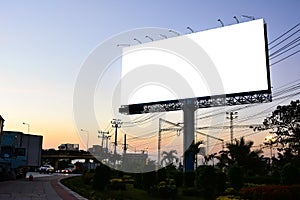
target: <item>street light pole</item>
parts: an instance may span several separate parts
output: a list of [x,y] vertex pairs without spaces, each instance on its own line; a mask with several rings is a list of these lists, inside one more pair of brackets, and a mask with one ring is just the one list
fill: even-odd
[[29,135],[30,129],[30,124],[23,122],[23,125],[27,125],[27,132]]
[[80,130],[87,133],[87,144],[86,149],[88,152],[89,140],[89,132],[86,130],[82,129]]

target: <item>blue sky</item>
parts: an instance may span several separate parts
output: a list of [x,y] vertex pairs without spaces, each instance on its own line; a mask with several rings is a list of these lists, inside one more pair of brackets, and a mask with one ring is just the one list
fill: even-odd
[[[239,17],[243,15],[249,15],[258,18],[264,18],[268,25],[268,36],[270,41],[298,23],[300,19],[299,9],[300,1],[294,0],[282,1],[276,0],[232,1],[181,1],[173,0],[157,1],[141,1],[135,0],[121,1],[103,1],[56,0],[52,1],[0,1],[0,113],[5,120],[5,130],[18,130],[26,132],[27,127],[22,124],[23,121],[31,125],[31,132],[44,135],[44,148],[56,148],[59,144],[64,142],[85,144],[85,136],[78,137],[73,118],[73,91],[77,76],[85,60],[97,46],[112,36],[131,29],[149,27],[158,27],[172,29],[182,33],[189,33],[186,27],[190,25],[196,32],[221,26],[218,21],[219,17],[226,25],[236,23],[232,16],[237,16],[242,22],[249,19]],[[299,54],[271,67],[272,84],[275,88],[299,78],[300,74],[299,65]],[[132,44],[135,41],[127,41]]]

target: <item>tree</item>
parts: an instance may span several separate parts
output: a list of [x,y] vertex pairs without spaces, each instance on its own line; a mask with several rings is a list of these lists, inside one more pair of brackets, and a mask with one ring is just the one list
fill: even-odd
[[218,158],[216,156],[217,153],[212,153],[214,154],[211,154],[204,156],[205,162],[205,164],[206,166],[211,159],[213,163],[213,167],[214,165],[214,158]]
[[168,152],[164,151],[162,153],[163,159],[162,157],[161,164],[165,164],[166,167],[168,165],[174,163],[175,160],[176,164],[179,160],[177,156],[175,155],[177,155],[177,151],[176,150],[172,150]]
[[248,141],[246,142],[243,137],[239,140],[235,140],[235,142],[231,144],[231,143],[226,145],[226,146],[228,150],[222,151],[221,151],[219,156],[215,156],[220,162],[216,165],[218,166],[222,169],[226,167],[229,167],[235,164],[236,164],[242,168],[244,172],[245,173],[250,174],[248,173],[260,174],[264,172],[264,164],[262,160],[262,156],[259,155],[263,152],[261,150],[257,150],[251,151],[252,145],[253,147],[253,143],[252,141]]
[[274,131],[274,138],[276,143],[280,145],[278,150],[290,151],[293,154],[299,158],[300,156],[300,100],[291,101],[290,105],[279,106],[273,111],[271,116],[266,118],[263,123],[267,128],[272,128]]
[[195,162],[197,168],[198,164],[197,156],[201,149],[200,145],[203,144],[203,141],[199,141],[195,143],[192,143],[187,150],[188,152],[192,152]]

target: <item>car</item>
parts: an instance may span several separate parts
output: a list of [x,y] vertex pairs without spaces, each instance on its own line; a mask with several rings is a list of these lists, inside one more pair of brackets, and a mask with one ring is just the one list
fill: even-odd
[[48,173],[46,174],[53,173],[54,172],[54,168],[50,165],[44,165],[40,167],[39,170],[40,173],[46,173],[44,174]]
[[71,168],[66,168],[62,170],[61,169],[61,173],[68,173],[68,174],[73,172],[73,169]]

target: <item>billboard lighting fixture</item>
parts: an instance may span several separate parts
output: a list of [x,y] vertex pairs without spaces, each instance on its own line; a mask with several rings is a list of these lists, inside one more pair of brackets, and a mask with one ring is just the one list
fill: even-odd
[[136,38],[133,39],[138,42],[140,44],[142,44],[142,42]]
[[192,28],[188,26],[187,29],[191,31],[193,34],[195,32]]
[[236,21],[238,25],[239,21],[237,17],[236,16],[233,17]]
[[129,47],[131,45],[129,44],[117,44],[117,47]]
[[170,29],[169,32],[172,33],[177,34],[175,35],[180,36],[180,33],[179,33],[175,31]]
[[224,27],[224,24],[221,19],[216,20],[220,22],[222,27]]
[[255,17],[254,16],[242,15],[242,17],[247,18],[253,20],[255,20]]
[[152,41],[154,41],[154,39],[147,35],[144,37],[147,38],[151,40]]
[[161,34],[160,34],[159,35],[165,39],[169,38],[165,35]]

